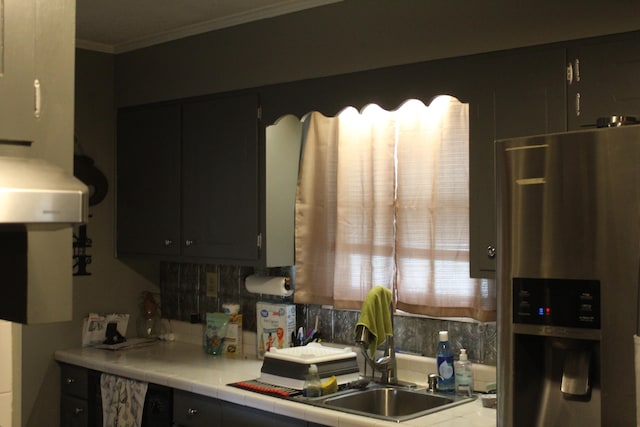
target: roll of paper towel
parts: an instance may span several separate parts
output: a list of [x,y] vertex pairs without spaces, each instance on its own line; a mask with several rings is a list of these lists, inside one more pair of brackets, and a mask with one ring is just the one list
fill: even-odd
[[252,293],[257,293],[281,296],[289,296],[293,294],[288,278],[284,277],[264,276],[249,275],[245,281],[246,290]]

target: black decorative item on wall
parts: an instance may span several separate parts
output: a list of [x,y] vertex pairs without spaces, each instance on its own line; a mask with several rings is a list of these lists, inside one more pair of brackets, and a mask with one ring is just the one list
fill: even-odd
[[[74,175],[89,187],[89,206],[93,206],[98,204],[105,198],[108,191],[108,182],[104,174],[96,167],[93,159],[82,154],[74,154]],[[83,276],[92,274],[87,271],[87,265],[91,263],[92,259],[91,255],[87,254],[87,248],[92,247],[92,240],[87,237],[87,225],[83,224],[77,227],[77,234],[74,230],[73,243],[73,276]],[[78,143],[76,139],[76,150],[81,151]]]
[[87,265],[91,263],[92,259],[91,255],[87,254],[87,248],[91,247],[92,243],[91,239],[87,237],[86,226],[85,224],[78,226],[78,233],[73,235],[73,251],[74,249],[73,257],[74,261],[73,268],[73,276],[81,276],[92,275],[87,270]]
[[104,174],[99,169],[95,167],[95,163],[92,158],[81,154],[74,154],[74,175],[89,187],[89,206],[93,206],[98,204],[105,198],[108,191],[108,182]]

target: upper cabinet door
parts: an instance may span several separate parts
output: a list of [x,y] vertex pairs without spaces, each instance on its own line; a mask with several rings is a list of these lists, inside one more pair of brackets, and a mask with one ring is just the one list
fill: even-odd
[[36,98],[34,85],[35,73],[35,0],[0,0],[0,140],[11,141],[33,141],[35,134],[35,120],[34,111]]
[[485,278],[494,278],[498,248],[496,244],[497,239],[494,149],[494,141],[497,139],[562,131],[566,130],[566,95],[564,79],[565,48],[552,48],[508,53],[490,57],[481,76],[473,76],[483,83],[483,88],[478,90],[470,105],[470,271],[472,277]]
[[183,107],[182,196],[182,255],[191,257],[237,261],[254,261],[258,259],[258,224],[259,220],[258,197],[258,99],[256,94],[209,98],[185,103]]
[[180,255],[180,172],[181,140],[181,108],[179,104],[163,104],[122,110],[118,111],[117,176],[117,246],[118,254],[149,255]]
[[571,45],[568,51],[567,78],[569,105],[568,123],[570,131],[589,127],[594,127],[598,118],[616,115],[640,116],[640,51],[638,47],[638,35],[636,33],[611,39],[582,41]]

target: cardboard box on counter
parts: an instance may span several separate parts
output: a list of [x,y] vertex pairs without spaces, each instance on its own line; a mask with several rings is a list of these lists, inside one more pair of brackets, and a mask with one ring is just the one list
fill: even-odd
[[236,357],[243,354],[242,333],[242,314],[229,314],[229,321],[223,345],[223,355],[228,356]]
[[271,347],[280,348],[287,348],[291,346],[291,335],[295,332],[296,318],[296,306],[293,304],[278,304],[274,303],[258,302],[256,306],[257,318],[257,354],[259,359],[263,359],[265,354]]

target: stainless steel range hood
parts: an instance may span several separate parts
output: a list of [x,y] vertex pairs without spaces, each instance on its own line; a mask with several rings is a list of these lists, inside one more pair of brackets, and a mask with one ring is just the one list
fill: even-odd
[[29,158],[0,156],[0,224],[46,224],[63,225],[83,223],[88,221],[88,206],[89,190],[85,184],[59,167],[40,159]]

